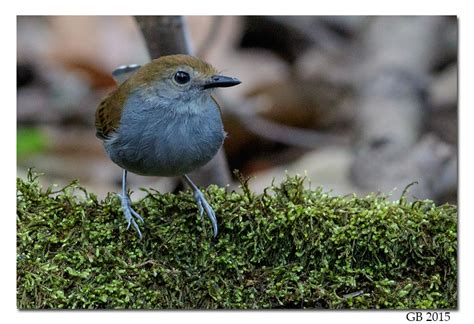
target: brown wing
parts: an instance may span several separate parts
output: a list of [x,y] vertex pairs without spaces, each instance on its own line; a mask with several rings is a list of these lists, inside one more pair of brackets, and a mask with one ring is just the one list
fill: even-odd
[[123,101],[118,90],[115,90],[105,98],[102,101],[99,105],[96,112],[95,117],[96,136],[101,139],[104,140],[110,137],[111,133],[115,131],[119,125],[122,113],[123,107]]

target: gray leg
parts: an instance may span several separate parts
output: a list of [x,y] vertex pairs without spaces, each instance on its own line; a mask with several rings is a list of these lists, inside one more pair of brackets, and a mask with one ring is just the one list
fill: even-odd
[[183,177],[185,181],[192,189],[194,193],[194,197],[199,209],[200,215],[202,219],[203,211],[206,211],[206,213],[210,220],[212,224],[214,233],[214,237],[216,237],[218,232],[217,220],[216,217],[215,213],[212,208],[206,200],[203,194],[191,180],[187,175],[183,175]]
[[129,196],[128,197],[126,186],[127,170],[123,169],[122,182],[122,194],[120,195],[119,196],[121,200],[122,209],[126,220],[127,220],[128,224],[127,228],[128,230],[131,224],[132,224],[136,230],[141,240],[142,234],[140,230],[138,225],[135,220],[134,217],[143,222],[143,218],[136,212],[131,208],[131,202]]

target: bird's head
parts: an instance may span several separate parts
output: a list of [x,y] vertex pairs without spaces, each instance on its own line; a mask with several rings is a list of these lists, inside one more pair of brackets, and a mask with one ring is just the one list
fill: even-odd
[[195,57],[187,55],[170,55],[156,59],[145,65],[139,69],[123,84],[132,91],[137,89],[143,94],[159,97],[162,100],[179,100],[184,101],[193,100],[209,93],[209,90],[219,87],[230,87],[241,83],[238,79],[218,74],[216,69],[209,64]]

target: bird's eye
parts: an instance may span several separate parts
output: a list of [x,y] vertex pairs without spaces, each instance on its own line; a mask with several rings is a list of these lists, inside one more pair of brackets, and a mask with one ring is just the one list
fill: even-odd
[[185,84],[189,82],[190,80],[190,76],[187,72],[181,71],[177,71],[174,76],[174,80],[179,84]]

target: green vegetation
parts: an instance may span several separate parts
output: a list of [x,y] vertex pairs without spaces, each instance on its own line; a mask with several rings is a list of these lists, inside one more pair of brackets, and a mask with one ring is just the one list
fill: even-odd
[[436,206],[429,200],[409,202],[403,197],[395,203],[381,196],[355,197],[333,197],[319,189],[313,190],[305,189],[301,177],[290,177],[278,187],[270,186],[263,195],[253,194],[242,180],[242,193],[228,192],[215,186],[209,187],[205,193],[218,216],[220,232],[216,239],[212,239],[212,230],[206,217],[202,222],[190,191],[176,194],[149,191],[145,198],[132,205],[146,220],[141,226],[145,238],[139,240],[133,229],[127,230],[118,199],[111,193],[103,202],[74,182],[57,192],[39,187],[36,173],[30,173],[27,180],[17,179],[17,306],[21,309],[53,308],[124,309],[200,309],[341,308],[364,309],[377,308],[400,309],[457,308],[457,207],[452,205]]
[[17,158],[21,159],[31,154],[37,153],[42,151],[46,149],[48,141],[44,133],[36,128],[19,128],[17,131]]

